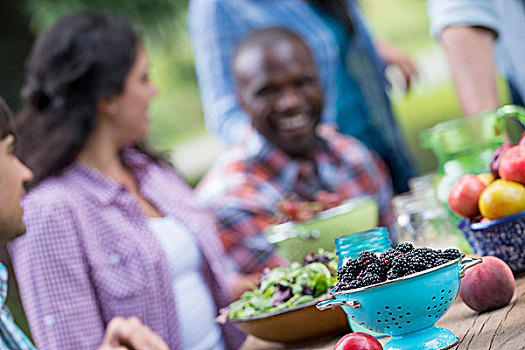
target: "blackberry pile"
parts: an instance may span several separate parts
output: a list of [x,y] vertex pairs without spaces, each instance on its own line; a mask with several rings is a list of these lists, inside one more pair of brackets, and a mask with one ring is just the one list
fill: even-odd
[[462,255],[457,249],[435,250],[428,248],[416,248],[410,243],[403,243],[394,248],[390,249],[378,256],[376,254],[366,251],[361,252],[357,259],[351,259],[337,271],[337,278],[338,282],[332,290],[334,292],[343,291],[363,287],[398,278],[429,269],[443,264],[449,261],[462,257]]

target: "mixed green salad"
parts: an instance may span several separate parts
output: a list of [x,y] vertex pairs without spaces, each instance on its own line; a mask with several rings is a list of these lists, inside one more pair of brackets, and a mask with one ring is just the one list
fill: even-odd
[[259,287],[244,293],[240,299],[229,305],[228,312],[229,319],[244,319],[293,307],[307,303],[327,293],[336,284],[337,258],[335,252],[319,250],[317,253],[308,255],[302,264],[295,262],[284,268],[276,268],[262,275]]

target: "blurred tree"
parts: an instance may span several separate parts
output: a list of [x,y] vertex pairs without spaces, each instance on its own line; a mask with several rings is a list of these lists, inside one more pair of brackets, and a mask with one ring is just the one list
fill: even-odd
[[23,82],[24,72],[24,63],[34,38],[33,34],[29,30],[29,16],[20,5],[18,1],[10,0],[1,0],[0,6],[0,94],[12,108],[17,109],[20,105],[19,92]]
[[23,83],[24,75],[24,64],[35,36],[41,30],[49,26],[58,18],[77,11],[88,10],[114,13],[123,17],[135,26],[140,32],[147,34],[148,38],[166,38],[166,35],[176,30],[178,24],[177,17],[187,6],[187,0],[0,0],[0,94],[15,111],[20,107],[20,89]]

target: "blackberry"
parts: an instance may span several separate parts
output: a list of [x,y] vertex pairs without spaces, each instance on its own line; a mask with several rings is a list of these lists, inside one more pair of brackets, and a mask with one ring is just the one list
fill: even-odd
[[348,283],[344,282],[338,282],[331,290],[333,293],[338,292],[346,290]]
[[348,283],[346,282],[338,282],[334,288],[331,290],[334,292],[344,291],[354,289],[359,288],[363,286],[360,280],[354,280]]
[[409,269],[405,274],[405,276],[413,274],[417,272],[419,272],[413,269]]
[[362,266],[360,262],[356,259],[349,259],[345,265],[338,269],[337,273],[337,277],[338,281],[345,282],[349,282],[357,277],[361,271]]
[[406,255],[411,259],[415,259],[420,260],[424,262],[426,266],[434,266],[435,259],[436,260],[440,258],[440,257],[439,253],[429,248],[417,248]]
[[385,265],[388,267],[386,268],[390,268],[395,257],[401,254],[403,254],[392,247],[385,252],[382,253],[379,257],[380,262]]
[[447,260],[454,260],[459,258],[463,256],[462,255],[459,251],[459,250],[452,248],[448,249],[447,249],[441,253],[441,257]]
[[378,257],[373,253],[368,251],[362,251],[359,255],[358,259],[361,264],[362,264],[363,268],[367,266],[368,264],[373,263],[378,263],[379,261]]
[[414,246],[409,242],[405,242],[407,243],[402,243],[397,246],[396,249],[398,251],[402,253],[408,253],[408,252],[413,250],[414,248]]
[[435,260],[433,266],[431,267],[434,267],[442,265],[448,262],[449,260],[443,258],[439,258]]
[[387,266],[380,262],[373,262],[369,264],[368,264],[362,272],[362,275],[370,274],[374,274],[379,276],[382,281],[386,280]]
[[358,288],[363,287],[363,285],[361,281],[359,280],[354,280],[347,284],[348,289],[354,289]]
[[432,249],[423,247],[424,248],[417,248],[413,249],[410,253],[411,256],[420,256],[427,257],[438,256],[438,253]]
[[399,278],[404,276],[404,273],[400,273],[399,271],[390,269],[387,273],[387,280],[391,280]]
[[427,262],[425,258],[424,257],[416,256],[415,256],[410,259],[409,260],[409,269],[419,272],[427,269]]
[[380,276],[376,274],[371,273],[367,273],[363,275],[360,280],[363,286],[367,286],[375,284],[382,282]]
[[406,256],[402,255],[395,258],[392,264],[392,266],[389,272],[391,276],[396,276],[400,277],[405,275],[406,271],[408,271],[410,267],[410,263],[408,258]]

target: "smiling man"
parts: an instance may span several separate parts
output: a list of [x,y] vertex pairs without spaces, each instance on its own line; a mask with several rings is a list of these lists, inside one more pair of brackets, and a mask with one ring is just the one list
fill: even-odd
[[252,130],[241,144],[227,151],[216,163],[198,187],[199,197],[202,203],[215,213],[221,237],[227,251],[241,272],[250,273],[260,271],[265,267],[274,267],[287,263],[274,254],[273,246],[264,239],[264,230],[273,223],[280,201],[288,195],[295,194],[302,200],[315,200],[319,192],[326,191],[337,194],[345,199],[365,195],[372,195],[379,203],[381,224],[388,225],[392,222],[390,203],[392,193],[390,177],[383,162],[357,140],[340,134],[334,128],[324,125],[318,126],[323,106],[323,99],[317,71],[309,48],[296,34],[284,28],[269,28],[252,32],[240,44],[235,53],[232,65],[240,104],[251,118]]
[[[0,241],[4,242],[13,240],[25,233],[25,225],[23,221],[23,210],[20,204],[20,199],[24,192],[23,184],[32,180],[33,174],[14,154],[15,138],[12,116],[5,102],[0,97]],[[147,349],[152,350],[168,350],[167,346],[161,338],[144,325],[136,318],[126,319],[115,317],[107,326],[103,343],[99,350]],[[7,294],[7,271],[4,265],[0,263],[0,350],[33,350],[34,346],[14,322],[8,309],[5,305]]]

